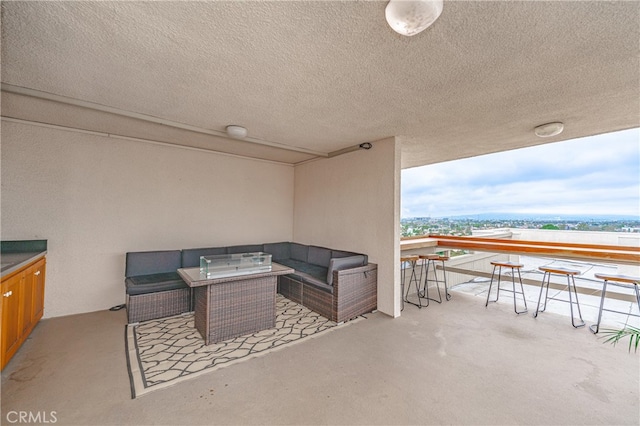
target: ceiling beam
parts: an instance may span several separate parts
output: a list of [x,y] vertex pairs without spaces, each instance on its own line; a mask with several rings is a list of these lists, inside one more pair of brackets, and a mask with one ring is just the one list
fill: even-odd
[[[229,138],[226,131],[220,131],[208,129],[140,113],[124,110],[117,108],[77,99],[29,88],[2,83],[1,86],[2,91],[71,105],[92,110],[103,112],[163,125],[171,127],[219,137]],[[314,155],[320,157],[329,157],[328,153],[318,151],[305,148],[292,146],[276,142],[268,141],[252,137],[243,138],[242,141],[297,152]]]

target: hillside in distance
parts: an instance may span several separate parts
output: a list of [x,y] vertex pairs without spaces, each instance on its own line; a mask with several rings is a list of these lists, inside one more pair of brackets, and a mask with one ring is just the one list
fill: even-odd
[[484,220],[488,221],[495,220],[520,220],[543,221],[581,221],[585,222],[598,221],[636,221],[640,220],[640,216],[628,215],[614,215],[592,214],[570,214],[560,215],[548,214],[526,213],[509,213],[494,212],[488,213],[449,216],[440,218],[445,218],[453,220]]

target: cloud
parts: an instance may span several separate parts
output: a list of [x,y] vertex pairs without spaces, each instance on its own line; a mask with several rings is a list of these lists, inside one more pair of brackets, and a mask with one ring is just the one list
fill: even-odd
[[566,141],[404,170],[402,174],[402,217],[427,216],[436,217],[493,212],[507,212],[558,214],[616,214],[640,216],[640,132],[638,128],[624,131]]

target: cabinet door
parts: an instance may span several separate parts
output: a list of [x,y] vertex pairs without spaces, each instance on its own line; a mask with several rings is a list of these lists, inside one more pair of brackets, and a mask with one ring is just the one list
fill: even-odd
[[34,326],[43,315],[44,307],[45,274],[45,259],[43,258],[35,264],[33,268],[32,295],[32,311],[31,322]]
[[2,282],[2,335],[1,339],[2,355],[2,368],[11,357],[17,350],[21,341],[22,331],[22,311],[21,307],[22,303],[22,296],[21,291],[24,286],[25,276],[24,272],[9,278]]
[[25,271],[23,285],[21,291],[21,304],[22,304],[20,312],[20,334],[23,335],[29,332],[32,326],[33,302],[32,304],[33,296],[33,285],[34,277],[33,272],[33,267],[30,267]]

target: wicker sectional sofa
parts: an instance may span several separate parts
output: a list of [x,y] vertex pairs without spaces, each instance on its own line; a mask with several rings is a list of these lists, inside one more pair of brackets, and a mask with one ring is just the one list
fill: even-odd
[[193,310],[192,293],[191,289],[177,273],[177,269],[182,267],[180,250],[165,251],[130,252],[126,254],[125,278],[126,300],[128,323],[134,323],[162,317],[176,315]]
[[187,249],[170,251],[130,252],[126,254],[125,286],[128,322],[133,323],[193,311],[192,291],[177,274],[177,268],[199,267],[200,256],[264,251],[271,254],[274,262],[293,268],[295,273],[278,277],[278,293],[336,322],[343,322],[377,308],[377,265],[368,262],[368,255],[291,242],[273,243]]

